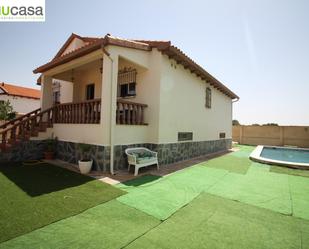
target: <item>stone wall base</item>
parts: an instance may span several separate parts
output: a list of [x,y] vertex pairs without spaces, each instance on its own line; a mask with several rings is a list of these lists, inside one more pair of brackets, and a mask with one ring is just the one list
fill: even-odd
[[[159,162],[160,165],[164,165],[173,163],[221,151],[227,150],[231,148],[232,140],[230,139],[222,139],[218,140],[195,142],[186,142],[163,144],[154,144],[148,143],[144,144],[116,145],[114,148],[114,170],[123,169],[127,167],[127,159],[125,153],[125,148],[140,147],[145,147],[151,150],[158,152]],[[43,158],[43,153],[46,148],[46,144],[45,141],[36,141],[26,141],[14,147],[11,152],[4,153],[0,153],[0,161],[13,161],[38,160]],[[55,154],[56,158],[70,163],[77,164],[79,159],[81,158],[81,151],[77,143],[62,141],[57,141],[56,150]],[[110,169],[110,147],[106,146],[92,145],[91,151],[89,153],[89,157],[93,159],[93,170],[108,172]]]
[[[106,171],[106,172],[110,170],[110,147],[106,146],[92,145],[92,147],[90,151],[88,156],[93,159],[93,165],[92,169],[94,170],[101,171]],[[71,163],[76,164],[78,164],[78,160],[81,159],[82,152],[81,151],[78,145],[78,143],[69,142],[65,141],[58,141],[57,144],[57,150],[56,157],[61,160]]]
[[[181,161],[217,152],[227,150],[231,148],[232,140],[230,139],[222,139],[218,140],[197,142],[187,142],[163,144],[156,144],[146,143],[126,145],[116,145],[114,148],[114,170],[117,170],[127,168],[127,159],[125,153],[125,149],[135,147],[145,147],[151,150],[158,152],[159,162],[160,165],[164,165]],[[105,171],[110,171],[110,146],[102,146],[94,145],[89,155],[94,160],[93,168],[94,170]],[[80,159],[81,152],[76,143],[60,141],[58,141],[57,150],[57,158],[72,163],[77,164],[79,157]]]
[[46,142],[43,140],[30,140],[28,141],[24,141],[14,145],[9,151],[5,152],[0,152],[0,162],[7,162],[9,161],[14,162],[32,160],[39,160],[43,158],[44,158],[44,154],[43,154],[46,149]]
[[182,161],[201,156],[207,155],[215,152],[224,151],[230,149],[232,144],[232,139],[219,139],[221,140],[216,140],[196,142],[185,142],[162,144],[141,144],[123,145],[119,145],[115,146],[114,151],[115,151],[114,166],[115,169],[127,167],[127,161],[125,153],[125,148],[138,147],[145,147],[151,150],[158,152],[159,162],[160,165],[164,165]]

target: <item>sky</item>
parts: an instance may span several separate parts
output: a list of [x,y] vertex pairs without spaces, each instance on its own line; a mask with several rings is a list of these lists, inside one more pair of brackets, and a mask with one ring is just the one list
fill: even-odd
[[38,76],[32,73],[33,69],[49,61],[56,53],[72,32],[86,36],[103,36],[108,33],[124,38],[166,40],[170,40],[206,70],[240,96],[240,100],[233,104],[233,118],[238,120],[241,124],[266,123],[277,123],[281,125],[309,125],[309,1],[303,0],[219,0],[213,1],[203,0],[199,1],[165,0],[148,1],[136,0],[125,1],[115,0],[111,1],[99,0],[78,1],[74,0],[46,0],[46,21],[42,23],[0,23],[0,82],[12,83],[36,88],[36,80]]

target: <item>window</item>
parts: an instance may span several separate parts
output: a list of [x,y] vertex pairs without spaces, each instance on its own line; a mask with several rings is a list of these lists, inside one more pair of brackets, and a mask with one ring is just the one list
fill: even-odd
[[125,68],[121,70],[119,70],[118,75],[118,81],[119,87],[118,96],[123,97],[137,96],[136,95],[136,77],[137,73],[136,69],[132,68]]
[[94,99],[95,86],[94,84],[90,84],[86,86],[86,100],[90,100]]
[[121,97],[134,96],[136,95],[136,83],[131,83],[127,84],[122,84],[120,87],[120,95]]
[[222,133],[219,133],[219,137],[220,139],[225,138],[226,134],[224,132],[220,132]]
[[60,102],[60,91],[54,91],[53,94],[53,104],[59,104]]
[[205,104],[206,108],[211,108],[211,90],[208,86],[206,89],[206,103]]
[[192,141],[193,139],[193,132],[178,132],[178,141]]

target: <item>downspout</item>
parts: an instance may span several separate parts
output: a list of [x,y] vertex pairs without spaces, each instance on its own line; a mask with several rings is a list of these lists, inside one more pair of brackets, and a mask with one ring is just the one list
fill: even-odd
[[[232,117],[232,121],[233,119],[233,103],[234,103],[238,102],[240,98],[238,97],[234,100],[232,100],[232,104],[231,107],[232,111],[231,109]],[[233,137],[232,140],[233,142]],[[233,125],[232,124],[232,126],[233,126]]]
[[[110,171],[111,175],[112,175],[116,174],[114,172],[114,133],[113,114],[115,111],[113,107],[114,106],[112,102],[113,102],[113,98],[111,102],[110,109]],[[102,47],[103,52],[105,53],[110,60],[111,62],[111,89],[110,93],[111,99],[113,96],[114,91],[113,78],[113,64],[114,62],[109,53]]]

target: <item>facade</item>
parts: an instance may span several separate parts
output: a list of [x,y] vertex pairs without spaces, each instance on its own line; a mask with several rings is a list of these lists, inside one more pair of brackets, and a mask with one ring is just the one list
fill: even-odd
[[17,112],[17,115],[22,115],[30,112],[36,109],[40,108],[40,94],[41,96],[40,90],[35,89],[31,88],[23,87],[16,85],[8,84],[3,82],[1,83],[0,84],[0,101],[5,101],[9,100],[12,106],[14,111]]
[[83,37],[72,34],[54,58],[49,62],[35,69],[34,73],[41,73],[40,82],[42,94],[41,105],[42,110],[52,109],[53,121],[51,131],[58,139],[57,157],[63,160],[76,163],[80,154],[77,144],[82,143],[93,144],[93,149],[91,154],[94,160],[94,167],[98,170],[113,171],[126,166],[124,151],[128,146],[144,146],[159,152],[159,164],[166,164],[183,160],[230,148],[232,135],[232,101],[239,97],[235,94],[168,41],[147,41],[122,39],[107,35],[102,38]]

